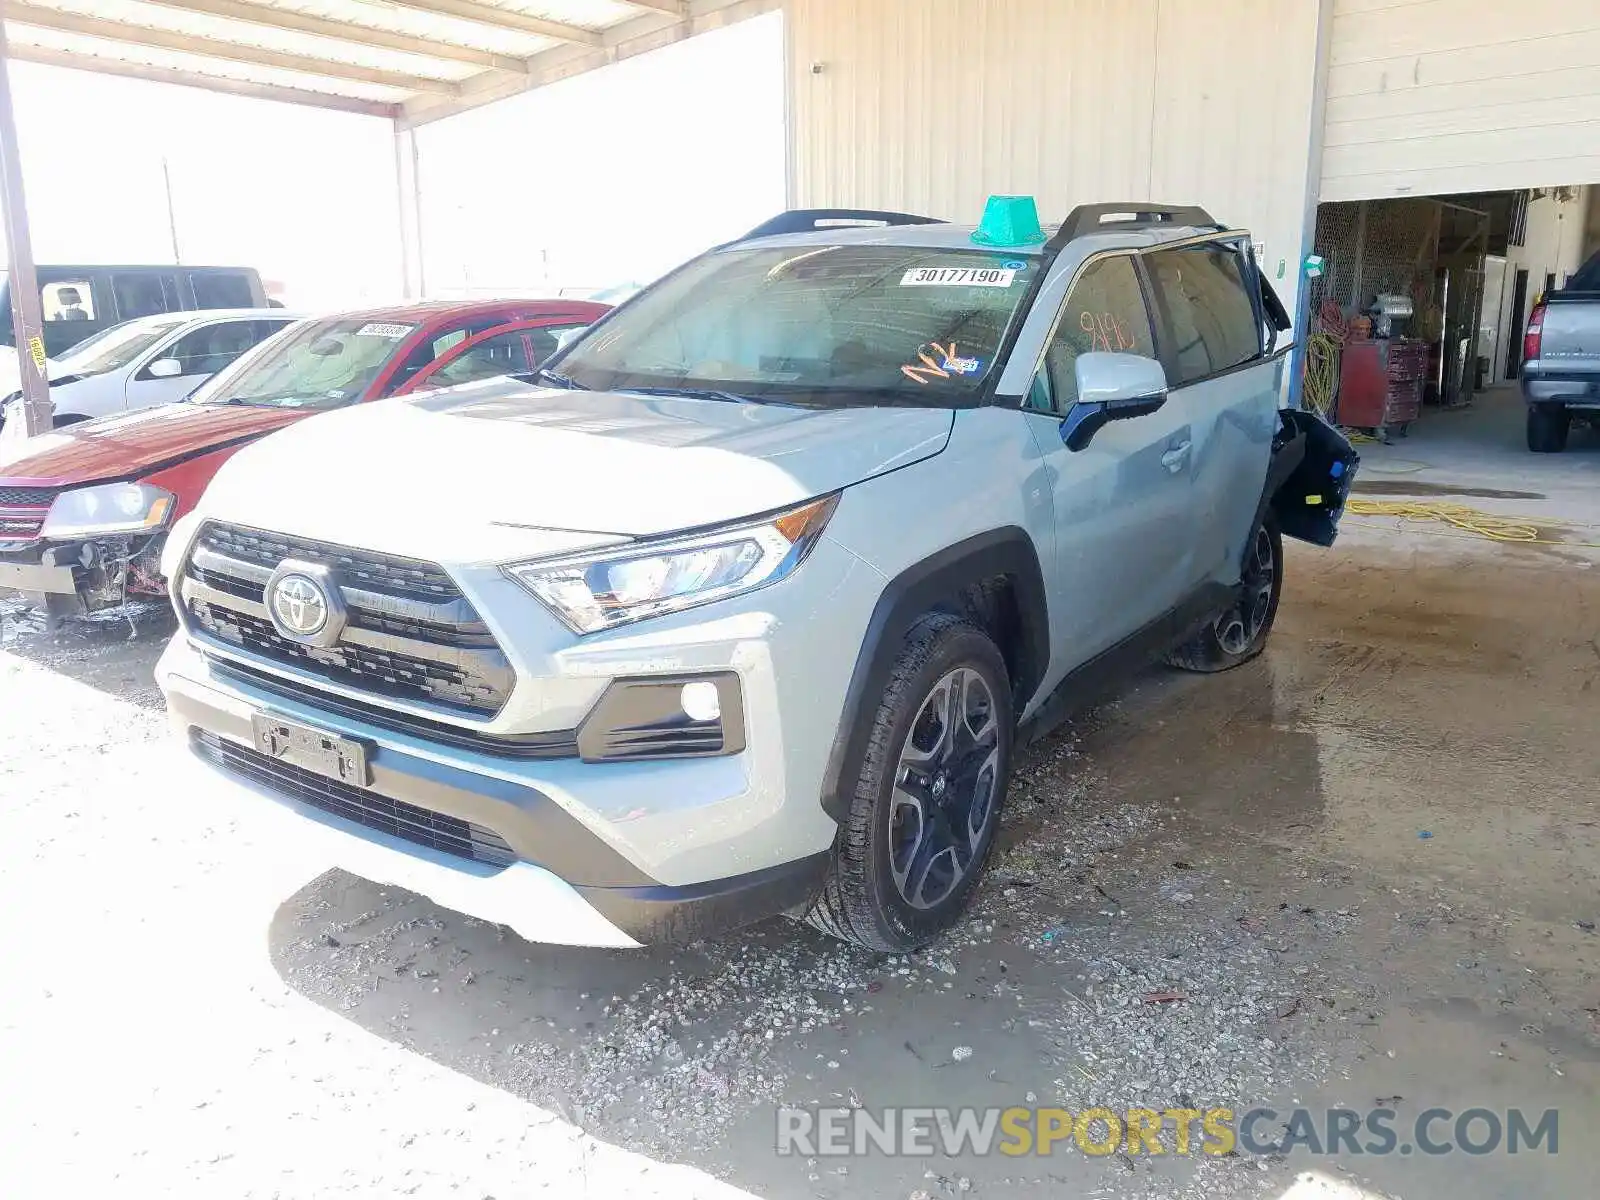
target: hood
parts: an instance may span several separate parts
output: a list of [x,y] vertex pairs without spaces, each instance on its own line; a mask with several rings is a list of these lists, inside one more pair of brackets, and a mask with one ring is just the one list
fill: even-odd
[[260,436],[307,416],[306,412],[289,409],[178,403],[71,425],[33,438],[0,439],[0,480],[18,486],[69,486],[97,481],[132,478],[200,453]]
[[459,562],[491,559],[535,530],[560,531],[580,542],[618,536],[639,537],[713,524],[789,506],[938,454],[946,445],[954,418],[950,410],[895,407],[820,410],[763,404],[546,389],[500,380],[368,404],[329,413],[240,452],[220,472],[205,495],[203,511],[220,519],[394,553]]
[[[15,347],[8,345],[0,345],[0,397],[8,396],[17,391],[21,388],[20,368]],[[45,373],[47,381],[58,379],[66,373],[60,362],[53,358],[47,358]]]

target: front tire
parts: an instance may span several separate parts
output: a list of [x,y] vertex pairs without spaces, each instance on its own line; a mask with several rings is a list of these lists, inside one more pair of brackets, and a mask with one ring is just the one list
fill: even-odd
[[975,626],[954,616],[938,615],[920,621],[908,636],[879,705],[847,815],[837,835],[827,878],[805,919],[824,932],[872,950],[900,954],[927,945],[961,919],[991,849],[1007,787],[1012,748],[1013,714],[1007,666],[994,642]]
[[1166,656],[1170,665],[1193,672],[1214,673],[1235,668],[1258,656],[1264,649],[1274,623],[1281,593],[1283,573],[1282,537],[1275,514],[1269,509],[1255,532],[1241,574],[1240,590],[1236,601],[1186,643]]
[[1571,413],[1565,406],[1557,404],[1537,404],[1529,407],[1527,417],[1527,444],[1530,451],[1538,453],[1557,453],[1566,449],[1571,421]]

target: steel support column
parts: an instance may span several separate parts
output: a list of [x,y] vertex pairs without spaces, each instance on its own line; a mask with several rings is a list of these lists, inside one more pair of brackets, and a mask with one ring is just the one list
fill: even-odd
[[1300,408],[1307,342],[1313,331],[1313,316],[1310,303],[1311,282],[1304,273],[1305,259],[1314,253],[1326,124],[1327,97],[1330,67],[1334,0],[1317,0],[1317,22],[1311,86],[1312,90],[1304,190],[1304,203],[1299,260],[1296,264],[1297,286],[1293,334],[1295,341],[1291,357],[1289,388],[1290,407]]
[[9,51],[3,24],[0,20],[0,203],[4,209],[9,285],[19,375],[21,383],[23,432],[31,436],[52,429],[52,409],[45,372],[45,353],[41,301],[34,268],[9,78]]
[[397,121],[394,125],[394,137],[397,201],[399,218],[404,297],[409,300],[422,299],[426,293],[421,227],[419,158],[415,130],[402,128]]

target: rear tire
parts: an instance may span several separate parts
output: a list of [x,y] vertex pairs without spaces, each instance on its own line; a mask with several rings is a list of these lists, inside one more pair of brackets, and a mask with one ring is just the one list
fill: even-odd
[[850,808],[837,834],[827,877],[804,919],[822,931],[876,952],[903,953],[931,943],[962,917],[992,845],[1006,791],[1012,749],[1013,715],[1008,673],[1001,652],[984,632],[958,617],[937,614],[920,621],[908,636],[874,716],[867,750],[851,795]]
[[1267,643],[1279,604],[1283,575],[1282,537],[1275,514],[1269,509],[1253,536],[1242,574],[1239,599],[1180,647],[1165,656],[1169,666],[1200,673],[1214,673],[1235,668],[1258,656]]
[[1571,413],[1565,406],[1557,404],[1537,404],[1529,407],[1527,418],[1527,444],[1530,451],[1538,453],[1555,453],[1563,451],[1567,444],[1571,421]]

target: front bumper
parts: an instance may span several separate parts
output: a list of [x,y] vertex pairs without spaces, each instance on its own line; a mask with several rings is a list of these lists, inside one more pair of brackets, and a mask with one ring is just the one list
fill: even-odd
[[75,595],[77,590],[73,566],[59,566],[52,562],[46,562],[30,555],[0,553],[0,589],[11,589],[32,596],[55,594]]
[[[748,805],[745,754],[667,762],[587,764],[575,759],[521,761],[498,759],[330,712],[291,694],[257,689],[206,659],[180,634],[169,646],[157,670],[172,722],[211,781],[225,780],[229,791],[249,791],[294,814],[328,851],[329,861],[366,878],[415,890],[452,909],[508,926],[531,940],[560,944],[622,947],[691,940],[804,906],[816,892],[827,864],[826,846],[800,846],[798,856],[735,874],[667,884],[633,847],[648,836],[602,817],[627,795],[631,807],[620,823],[649,827],[653,817],[672,822],[674,805],[699,813],[701,842],[715,838],[718,809]],[[268,712],[370,745],[371,787],[358,788],[328,780],[267,776],[256,762],[252,713]],[[465,831],[464,838],[491,840],[516,861],[500,866],[416,842],[418,823]],[[394,809],[400,809],[410,836],[395,836]],[[738,848],[733,835],[724,849]]]
[[50,611],[95,611],[116,605],[127,596],[163,597],[166,593],[159,578],[156,560],[164,535],[136,537],[121,536],[60,542],[36,542],[10,547],[0,542],[0,589],[13,589]]

